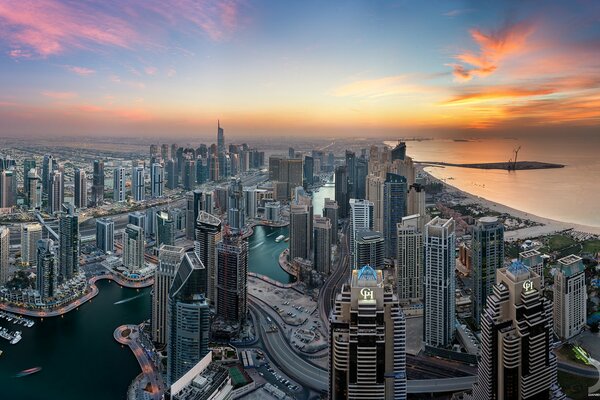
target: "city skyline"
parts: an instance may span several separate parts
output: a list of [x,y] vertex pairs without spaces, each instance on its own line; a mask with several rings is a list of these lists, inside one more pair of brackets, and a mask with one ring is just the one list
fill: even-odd
[[3,93],[0,97],[0,116],[5,124],[0,136],[47,135],[144,135],[152,138],[167,133],[178,136],[209,135],[220,118],[230,138],[302,134],[308,136],[492,136],[552,132],[591,133],[598,127],[598,67],[597,63],[599,6],[588,0],[574,5],[549,0],[543,7],[532,3],[503,2],[483,4],[463,1],[416,4],[401,2],[306,3],[226,2],[133,2],[73,3],[57,0],[5,2],[0,7],[3,34],[0,43]]

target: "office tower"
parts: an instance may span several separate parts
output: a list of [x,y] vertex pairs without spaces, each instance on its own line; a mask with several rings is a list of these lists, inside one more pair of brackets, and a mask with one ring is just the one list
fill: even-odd
[[373,203],[367,200],[357,199],[350,199],[350,214],[349,218],[350,222],[350,228],[349,232],[350,238],[350,250],[352,258],[352,267],[362,267],[356,264],[355,254],[354,250],[356,246],[354,244],[357,232],[361,230],[373,230]]
[[346,166],[338,166],[335,170],[335,200],[339,207],[339,219],[347,218],[349,213],[349,204],[348,181],[348,175]]
[[196,160],[196,183],[198,184],[202,184],[208,181],[209,179],[209,169],[208,158],[204,157],[205,158],[200,158]]
[[532,270],[540,276],[540,282],[542,291],[545,285],[544,278],[544,256],[537,250],[532,249],[519,253],[519,260],[526,266]]
[[385,177],[375,174],[369,174],[366,179],[366,193],[365,198],[374,204],[373,211],[373,229],[380,231],[384,231],[384,191]]
[[185,248],[165,245],[161,245],[158,254],[158,265],[154,273],[154,281],[152,297],[152,314],[151,318],[152,340],[159,347],[167,343],[167,312],[168,306],[169,290],[172,285],[176,272],[180,265],[185,253]]
[[473,317],[477,326],[479,326],[481,313],[484,308],[487,297],[491,294],[492,288],[495,283],[496,271],[504,265],[504,225],[495,217],[483,217],[478,220],[473,228],[471,245],[472,253],[473,284],[472,299],[472,305]]
[[383,231],[385,242],[385,256],[388,258],[393,258],[397,250],[397,224],[401,222],[407,211],[407,193],[406,178],[397,174],[387,173],[383,188]]
[[159,155],[159,152],[158,145],[154,144],[151,144],[150,147],[150,151],[149,155],[150,155],[151,162],[154,162],[151,160],[155,160],[158,159]]
[[134,272],[144,267],[144,251],[145,247],[144,230],[138,226],[130,224],[128,224],[125,229],[123,236],[123,264],[130,272]]
[[26,203],[29,209],[37,209],[41,208],[42,202],[42,182],[35,169],[31,169],[27,174],[26,189]]
[[186,202],[187,206],[186,213],[186,238],[190,240],[194,240],[194,233],[196,224],[196,220],[200,212],[203,208],[203,194],[201,190],[196,189],[196,190],[186,193]]
[[45,154],[43,159],[42,172],[42,186],[43,194],[48,195],[51,176],[51,174],[55,169],[56,161],[52,155]]
[[59,219],[59,259],[60,275],[63,280],[69,280],[75,276],[79,271],[80,240],[79,233],[79,216],[75,211],[73,206],[69,205],[67,213],[62,213]]
[[9,228],[4,226],[0,226],[0,287],[4,286],[8,282],[9,274],[9,267],[10,235]]
[[328,198],[324,199],[323,216],[329,219],[331,223],[331,245],[336,245],[338,240],[338,227],[339,207],[336,201]]
[[346,150],[345,155],[345,160],[348,176],[348,194],[349,198],[357,198],[356,193],[356,156],[354,152]]
[[375,269],[383,269],[385,265],[384,262],[385,242],[382,233],[368,230],[360,230],[355,234],[354,249],[354,262],[357,268],[368,265]]
[[164,161],[165,160],[169,159],[169,145],[167,144],[162,144],[161,147],[161,157]]
[[243,196],[243,187],[240,179],[232,179],[228,188],[228,224],[233,233],[241,232],[245,224],[245,216]]
[[455,321],[455,221],[451,219],[444,219],[437,217],[425,225],[424,240],[425,244],[424,277],[424,329],[423,333],[426,346],[446,348],[451,346],[454,337]]
[[164,177],[164,169],[162,165],[158,163],[154,163],[151,167],[151,196],[154,198],[163,197]]
[[554,320],[554,330],[557,336],[563,340],[568,340],[581,332],[586,327],[587,292],[585,278],[585,268],[580,257],[573,254],[558,260],[557,271],[554,278],[553,296],[554,302],[553,312]]
[[314,184],[314,161],[313,157],[309,156],[304,156],[303,174],[304,186],[306,187]]
[[105,253],[111,252],[112,254],[114,251],[114,221],[110,218],[97,218],[96,221],[96,247]]
[[124,202],[125,200],[126,191],[125,168],[123,167],[116,167],[113,172],[113,202]]
[[167,211],[163,210],[156,211],[156,242],[155,247],[158,248],[164,244],[168,245],[173,246],[175,241],[175,228],[173,220]]
[[170,157],[171,159],[175,159],[176,158],[176,154],[178,147],[179,146],[175,143],[172,143],[170,147]]
[[79,209],[87,207],[87,177],[85,171],[78,168],[76,168],[74,172],[74,206]]
[[153,207],[146,209],[144,222],[146,224],[142,228],[145,232],[146,237],[147,236],[155,236],[156,232],[156,207]]
[[427,221],[425,220],[426,214],[426,192],[421,184],[416,183],[412,185],[411,184],[408,195],[407,210],[407,214],[410,215],[418,214],[422,216],[422,220],[423,226]]
[[62,205],[64,201],[64,176],[62,172],[58,171],[52,172],[49,184],[48,201],[48,212],[51,213],[60,212],[62,209]]
[[140,211],[136,211],[134,212],[130,212],[128,215],[128,224],[131,224],[139,227],[144,230],[148,229],[147,228],[146,221],[147,216],[145,212]]
[[145,171],[143,166],[136,166],[132,168],[132,178],[131,187],[132,197],[134,201],[139,202],[145,200]]
[[172,159],[166,161],[165,165],[166,173],[166,186],[167,188],[172,190],[176,188],[178,184],[178,175],[177,173],[176,162]]
[[391,151],[391,157],[392,161],[395,160],[404,160],[406,157],[406,143],[400,141]]
[[473,386],[472,395],[468,395],[465,399],[482,400],[496,399],[501,400],[550,399],[565,399],[557,384],[557,364],[556,357],[552,350],[553,346],[551,302],[542,296],[539,276],[517,261],[507,268],[502,268],[497,271],[495,284],[482,313],[481,322],[480,357],[478,365],[478,380]]
[[23,181],[24,191],[27,199],[29,192],[29,188],[30,186],[28,181],[29,175],[29,173],[33,168],[37,175],[36,160],[31,158],[28,158],[23,161]]
[[104,200],[104,162],[101,160],[94,160],[93,165],[93,177],[91,193],[91,206],[96,207],[102,205]]
[[32,224],[21,224],[21,263],[25,266],[37,266],[37,242],[42,239],[42,226],[36,222]]
[[204,297],[203,281],[205,277],[204,266],[194,253],[185,253],[175,275],[168,294],[167,333],[167,384],[169,385],[175,382],[200,361],[208,352],[210,321],[209,307]]
[[224,235],[222,239],[217,245],[217,286],[216,315],[235,326],[241,327],[244,323],[246,319],[247,309],[247,278],[248,256],[248,242],[239,235]]
[[207,270],[207,291],[206,296],[209,302],[214,305],[216,302],[217,294],[216,284],[217,286],[217,270],[216,247],[222,238],[222,223],[220,219],[204,211],[200,211],[195,224],[195,233],[194,250]]
[[290,219],[289,232],[290,236],[289,245],[289,260],[292,261],[297,257],[310,260],[311,256],[310,249],[311,248],[310,241],[312,235],[312,231],[310,228],[309,219],[311,218],[310,214],[309,207],[305,205],[290,205]]
[[373,269],[369,265],[352,271],[350,283],[343,285],[341,293],[337,295],[330,322],[329,398],[333,400],[350,399],[407,399],[406,352],[406,326],[405,319],[392,288],[384,283],[382,271]]
[[176,232],[185,232],[187,228],[186,219],[187,221],[187,212],[181,208],[175,207],[168,210],[169,214],[174,224],[174,229]]
[[356,160],[355,168],[354,185],[355,198],[364,199],[366,196],[366,179],[368,171],[368,165],[367,160],[361,157]]
[[282,156],[274,155],[273,155],[269,157],[269,180],[272,181],[278,181],[280,180],[280,176],[281,164],[283,159]]
[[183,185],[185,190],[192,190],[196,183],[196,161],[192,159],[187,159],[189,160],[185,160],[184,166]]
[[423,275],[423,259],[424,255],[423,240],[423,233],[421,230],[421,216],[418,214],[403,217],[402,220],[397,226],[397,290],[399,301],[405,303],[415,300],[422,299]]
[[245,216],[249,218],[253,219],[257,217],[257,191],[255,187],[251,189],[244,189],[243,193]]
[[303,160],[299,158],[300,159],[287,159],[282,161],[282,177],[281,181],[288,183],[288,197],[291,197],[291,193],[293,189],[303,184]]
[[331,265],[331,233],[332,227],[329,218],[323,217],[315,216],[313,228],[314,234],[314,267],[319,272],[327,275],[330,273]]
[[211,146],[211,150],[209,153],[207,163],[208,163],[209,175],[208,173],[209,179],[209,180],[215,182],[219,180],[220,179],[219,160],[217,154],[212,151],[214,146],[215,145]]
[[279,222],[280,220],[280,215],[281,203],[277,201],[272,201],[265,204],[265,219],[269,221],[270,222]]
[[217,150],[219,154],[221,154],[225,153],[225,145],[224,132],[223,128],[220,127],[220,121],[218,121],[217,143]]
[[43,302],[47,302],[51,298],[55,296],[58,283],[58,270],[56,256],[54,249],[54,242],[49,239],[40,239],[37,243],[36,247],[37,261],[37,275],[36,288]]
[[295,149],[291,147],[289,147],[288,150],[288,158],[292,159],[295,158]]
[[0,208],[8,208],[16,206],[17,183],[16,181],[17,179],[15,171],[12,169],[8,169],[0,171]]

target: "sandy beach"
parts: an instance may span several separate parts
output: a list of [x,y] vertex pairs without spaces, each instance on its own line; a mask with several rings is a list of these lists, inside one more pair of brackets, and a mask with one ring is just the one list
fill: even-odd
[[418,165],[418,170],[429,177],[433,181],[442,183],[447,193],[454,194],[457,201],[461,204],[478,204],[483,207],[501,213],[505,213],[518,218],[535,222],[542,225],[539,225],[505,232],[505,239],[508,241],[523,239],[534,238],[562,231],[571,229],[578,232],[600,235],[600,227],[587,226],[573,223],[563,222],[539,216],[509,207],[469,193],[461,190],[445,182],[440,180],[423,170],[422,166]]

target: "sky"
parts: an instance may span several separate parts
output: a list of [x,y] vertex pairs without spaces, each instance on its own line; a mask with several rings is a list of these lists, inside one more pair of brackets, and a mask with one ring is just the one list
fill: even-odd
[[436,136],[443,135],[470,137],[558,134],[573,135],[600,132],[600,2],[596,0],[548,1],[400,1],[100,0],[1,0],[0,5],[0,136],[193,136],[215,131],[217,118],[232,137]]

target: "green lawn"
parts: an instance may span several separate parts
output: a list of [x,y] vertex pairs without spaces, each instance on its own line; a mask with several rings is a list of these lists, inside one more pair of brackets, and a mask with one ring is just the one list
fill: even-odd
[[548,240],[548,247],[549,247],[551,251],[555,251],[560,250],[573,245],[574,243],[575,245],[575,240],[569,236],[561,235],[552,235]]
[[600,252],[600,239],[595,239],[597,240],[588,240],[583,243],[583,252],[594,254],[598,252]]

